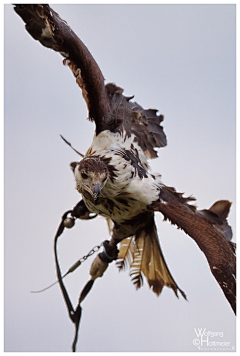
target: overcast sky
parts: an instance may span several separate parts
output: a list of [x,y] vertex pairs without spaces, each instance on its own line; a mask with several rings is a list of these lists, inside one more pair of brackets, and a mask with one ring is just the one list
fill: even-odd
[[[159,151],[159,158],[151,161],[152,171],[162,174],[162,182],[195,197],[199,209],[209,208],[217,199],[228,199],[233,203],[228,221],[232,227],[235,241],[236,205],[235,192],[235,135],[236,115],[235,82],[236,78],[235,59],[235,5],[53,5],[53,9],[64,19],[85,43],[98,63],[107,82],[113,82],[125,89],[125,95],[135,95],[135,100],[145,108],[156,108],[164,117],[163,125],[169,144]],[[53,251],[53,238],[62,214],[80,200],[69,163],[80,159],[60,138],[60,133],[79,151],[86,152],[91,143],[95,125],[87,121],[87,110],[80,91],[70,70],[62,65],[62,56],[45,48],[31,38],[25,30],[23,22],[13,10],[13,5],[5,5],[5,351],[70,351],[75,328],[69,319],[59,287],[55,286],[42,294],[31,294],[30,291],[46,287],[56,279]],[[195,329],[224,333],[222,338],[214,337],[210,340],[230,342],[230,348],[235,345],[235,315],[210,271],[206,258],[192,239],[163,219],[159,212],[156,218],[161,246],[169,268],[179,286],[187,293],[188,301],[176,297],[170,289],[164,288],[160,296],[156,297],[145,282],[141,290],[135,290],[127,271],[119,273],[113,262],[102,278],[98,279],[89,295],[83,303],[83,313],[77,351],[198,351],[193,341],[196,337]],[[59,256],[63,273],[93,247],[109,237],[105,220],[100,217],[92,221],[79,221],[73,229],[65,232],[59,242]],[[79,293],[88,279],[92,259],[88,259],[73,275],[67,277],[66,282],[74,307],[77,303]]]

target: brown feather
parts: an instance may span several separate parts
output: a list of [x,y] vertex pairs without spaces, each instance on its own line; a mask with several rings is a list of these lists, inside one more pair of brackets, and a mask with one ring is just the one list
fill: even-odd
[[146,226],[146,228],[142,229],[133,237],[122,240],[119,250],[117,266],[118,266],[119,270],[125,269],[126,265],[130,265],[130,276],[132,277],[132,281],[138,290],[143,284],[143,275],[146,277],[148,284],[152,291],[158,295],[161,293],[163,287],[166,286],[172,289],[178,298],[178,290],[186,300],[186,295],[178,286],[172,276],[167,266],[159,244],[155,223],[153,217]]
[[137,234],[136,239],[137,244],[140,242],[143,247],[144,245],[142,256],[142,272],[145,276],[147,280],[149,286],[158,296],[161,292],[163,287],[166,286],[173,289],[174,293],[178,296],[178,290],[186,300],[186,295],[178,286],[172,276],[168,268],[161,249],[154,220],[153,220],[146,230],[142,230]]
[[52,49],[58,52],[65,57],[64,64],[68,65],[76,78],[77,83],[81,89],[89,111],[89,118],[95,121],[96,125],[96,133],[102,132],[102,123],[104,118],[109,116],[109,101],[105,89],[104,78],[96,62],[87,48],[65,21],[61,19],[59,15],[48,5],[32,4],[15,5],[14,9],[26,24],[26,29],[33,38],[38,41],[44,46]]
[[124,131],[128,138],[132,134],[136,135],[134,140],[141,147],[148,158],[153,158],[157,157],[157,152],[153,149],[156,147],[164,147],[167,143],[166,136],[160,123],[163,121],[163,115],[157,115],[157,110],[151,109],[145,110],[140,105],[135,102],[131,102],[129,98],[123,95],[123,89],[112,83],[106,84],[106,90],[109,100],[112,112],[111,117],[105,129],[109,129],[114,132],[118,132],[123,133]]
[[25,5],[15,5],[14,9],[26,24],[26,29],[33,38],[38,41],[44,46],[58,52],[65,57],[63,63],[69,66],[76,79],[77,83],[80,87],[89,112],[89,119],[95,121],[97,136],[101,131],[108,130],[115,132],[125,133],[127,137],[135,135],[134,141],[142,148],[147,158],[153,158],[157,157],[157,151],[153,148],[166,146],[167,142],[163,128],[160,124],[163,120],[163,115],[157,115],[157,110],[150,109],[145,110],[135,102],[130,101],[132,97],[126,97],[122,95],[123,89],[111,83],[105,86],[104,82],[104,78],[98,65],[85,45],[68,25],[49,5],[43,4],[27,4]]
[[193,238],[206,257],[208,261],[211,271],[222,289],[234,312],[236,312],[236,263],[235,248],[233,244],[225,238],[223,233],[212,223],[189,205],[186,201],[182,200],[179,196],[170,190],[162,187],[159,199],[148,207],[154,211],[160,211],[169,221],[185,231],[191,238]]

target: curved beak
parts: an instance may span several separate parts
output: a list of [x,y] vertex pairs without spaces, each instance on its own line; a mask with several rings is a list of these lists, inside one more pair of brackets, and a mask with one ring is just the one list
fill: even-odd
[[96,204],[101,192],[101,186],[100,184],[96,184],[94,187],[93,191],[93,195],[94,203]]

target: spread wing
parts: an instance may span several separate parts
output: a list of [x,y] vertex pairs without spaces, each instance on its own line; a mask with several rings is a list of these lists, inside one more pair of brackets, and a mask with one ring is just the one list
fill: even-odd
[[205,255],[209,264],[212,273],[216,279],[232,308],[236,314],[236,263],[235,244],[230,241],[229,226],[226,219],[231,205],[229,201],[223,200],[215,203],[208,209],[199,211],[192,205],[188,204],[188,200],[194,200],[191,198],[184,198],[181,193],[177,193],[175,189],[163,185],[159,196],[159,200],[151,204],[148,208],[155,211],[159,211],[163,214],[164,218],[169,220],[173,224],[184,230],[194,240]]
[[108,100],[105,89],[103,76],[97,64],[85,45],[72,30],[65,21],[61,19],[57,13],[47,5],[17,5],[13,8],[26,24],[26,29],[33,38],[38,41],[44,46],[52,49],[58,52],[65,57],[64,63],[68,64],[73,73],[76,78],[76,81],[82,90],[82,93],[87,105],[90,119],[95,121],[98,130],[100,129],[102,120],[108,115],[109,109]]
[[166,144],[166,137],[162,127],[160,124],[163,120],[163,115],[157,115],[157,110],[145,110],[138,104],[130,101],[133,97],[126,97],[122,95],[122,89],[113,84],[104,85],[104,78],[99,67],[89,51],[83,43],[68,25],[49,5],[29,4],[25,5],[15,5],[14,9],[26,24],[26,29],[33,38],[38,41],[44,46],[58,52],[65,57],[63,62],[68,65],[75,77],[77,83],[81,89],[89,111],[89,119],[95,121],[97,135],[104,130],[109,130],[113,132],[121,132],[124,137],[134,135],[134,141],[138,143],[145,153],[146,157],[151,158],[157,157],[157,152],[153,149],[156,147],[164,147]]

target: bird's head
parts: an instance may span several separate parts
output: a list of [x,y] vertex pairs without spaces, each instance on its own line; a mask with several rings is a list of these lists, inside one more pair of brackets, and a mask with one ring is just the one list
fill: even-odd
[[92,200],[96,204],[99,197],[102,189],[106,183],[108,178],[109,174],[107,166],[104,161],[99,158],[100,157],[93,156],[87,157],[82,160],[78,163],[72,163],[71,166],[73,170],[75,176],[77,189],[81,194],[87,198]]

